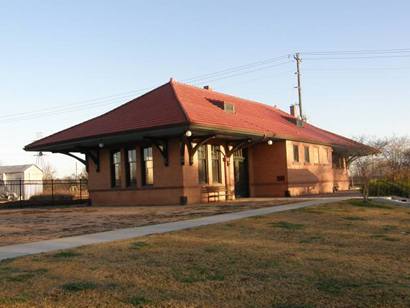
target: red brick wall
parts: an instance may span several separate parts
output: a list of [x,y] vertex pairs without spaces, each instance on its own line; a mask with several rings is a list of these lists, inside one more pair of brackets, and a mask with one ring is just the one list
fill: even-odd
[[249,173],[250,193],[251,197],[284,197],[287,189],[286,151],[286,145],[285,141],[276,141],[270,146],[266,143],[257,144],[249,149]]
[[136,187],[126,187],[125,168],[125,153],[123,148],[122,150],[121,186],[117,188],[111,188],[111,182],[110,149],[100,149],[100,172],[97,172],[93,162],[90,159],[89,166],[89,188],[90,194],[93,204],[100,205],[140,205],[163,204],[179,204],[180,198],[183,194],[183,184],[182,167],[180,163],[179,144],[176,139],[169,142],[169,166],[165,166],[163,158],[157,148],[153,147],[154,183],[151,187],[142,185],[141,159],[141,149],[139,145],[135,145],[137,156],[137,183]]
[[[334,187],[332,161],[332,149],[328,146],[306,143],[300,142],[286,141],[287,162],[288,170],[288,177],[289,191],[291,196],[295,196],[307,194],[326,193],[332,192]],[[293,145],[297,145],[299,149],[299,162],[294,162]],[[310,162],[309,163],[305,157],[304,148],[306,145],[309,149]],[[316,160],[317,156],[316,153],[318,153],[318,160]]]

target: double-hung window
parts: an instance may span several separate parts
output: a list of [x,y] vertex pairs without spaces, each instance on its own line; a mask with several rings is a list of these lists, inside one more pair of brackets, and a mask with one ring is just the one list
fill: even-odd
[[111,183],[112,187],[120,187],[121,185],[121,151],[117,150],[111,152]]
[[221,159],[220,146],[216,145],[212,145],[211,148],[212,169],[212,182],[215,183],[222,183],[221,168]]
[[304,146],[304,159],[306,163],[310,163],[310,151],[309,146]]
[[295,162],[299,162],[299,146],[297,145],[293,145],[293,161]]
[[132,186],[136,186],[137,181],[136,180],[136,166],[137,168],[136,161],[136,149],[130,149],[126,150],[126,182],[128,187]]
[[207,153],[207,145],[201,145],[198,149],[197,154],[198,152],[198,173],[199,183],[202,184],[208,183],[208,172]]
[[152,148],[153,147],[149,146],[147,147],[143,147],[142,150],[142,173],[143,185],[152,185],[154,181],[153,166],[153,155]]

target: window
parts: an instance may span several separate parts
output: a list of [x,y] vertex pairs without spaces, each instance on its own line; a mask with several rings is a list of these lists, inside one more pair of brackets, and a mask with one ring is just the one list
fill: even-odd
[[299,146],[297,145],[293,145],[293,161],[295,162],[299,162]]
[[153,162],[152,147],[146,147],[142,148],[142,158],[143,156],[142,165],[142,173],[143,184],[146,185],[152,185],[153,183]]
[[314,158],[313,156],[314,162],[315,164],[319,164],[320,163],[319,154],[319,149],[320,148],[316,147],[314,149]]
[[306,163],[310,163],[310,155],[309,146],[304,146],[304,158]]
[[120,187],[121,185],[121,152],[117,150],[118,151],[113,151],[111,154],[111,183],[112,187]]
[[220,151],[220,147],[212,144],[211,149],[212,169],[212,179],[213,183],[222,183],[221,178],[221,168]]
[[134,149],[128,149],[126,152],[126,163],[127,161],[126,168],[126,180],[127,186],[136,186],[136,150]]
[[329,164],[331,160],[330,157],[330,150],[329,149],[325,149],[326,153],[326,163]]
[[199,183],[204,184],[204,183],[208,183],[208,173],[207,154],[207,145],[203,145],[198,148],[197,154],[198,152],[198,173]]

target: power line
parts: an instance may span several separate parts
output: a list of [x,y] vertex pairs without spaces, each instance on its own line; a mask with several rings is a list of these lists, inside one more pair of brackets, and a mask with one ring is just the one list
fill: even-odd
[[389,56],[384,55],[366,56],[360,56],[340,57],[318,57],[312,58],[314,57],[307,57],[309,58],[304,57],[304,60],[311,60],[315,61],[322,60],[340,60],[359,59],[370,59],[389,58],[408,58],[410,57],[410,53],[409,55],[387,55]]
[[[111,95],[92,99],[85,100],[70,104],[41,109],[34,111],[17,113],[0,116],[2,123],[6,122],[31,119],[63,113],[80,111],[79,107],[82,108],[86,107],[90,108],[101,107],[113,104],[118,100],[133,96],[137,93],[151,89],[151,87],[147,87],[142,89],[132,90]],[[211,73],[199,75],[182,80],[182,82],[199,84],[205,82],[212,82],[249,74],[287,64],[291,62],[290,60],[285,62],[275,63],[291,56],[283,55],[275,57],[257,61],[242,65],[228,68]],[[410,57],[410,48],[403,48],[401,49],[362,50],[325,51],[307,52],[302,52],[303,55],[309,55],[309,57],[304,57],[304,60],[312,61],[329,60],[369,59],[386,58],[405,58]]]
[[255,69],[246,71],[244,72],[237,73],[224,76],[218,78],[201,80],[201,84],[203,82],[211,82],[225,79],[235,77],[244,75],[267,69],[284,65],[289,63],[291,62],[289,59],[289,61],[278,63],[279,64],[270,65]]
[[[1,123],[6,123],[11,121],[35,119],[45,116],[55,115],[64,112],[64,113],[77,111],[78,107],[84,108],[85,107],[99,107],[108,100],[111,101],[121,99],[132,96],[137,92],[141,92],[152,88],[147,87],[142,89],[129,91],[113,95],[87,100],[63,106],[59,106],[28,112],[17,113],[0,116]],[[207,82],[230,78],[245,74],[248,74],[262,70],[286,64],[291,61],[275,64],[268,65],[288,56],[281,56],[251,63],[244,65],[233,67],[212,73],[200,75],[182,80],[183,82],[192,81],[203,82],[207,81]],[[253,66],[258,68],[252,70]],[[128,93],[132,93],[134,94],[123,95]],[[84,102],[91,102],[85,105]],[[108,104],[109,105],[113,104],[113,102]]]
[[[102,103],[108,100],[119,99],[126,98],[124,97],[134,96],[136,92],[141,92],[151,88],[143,88],[145,89],[134,90],[120,93],[108,96],[91,99],[80,101],[75,103],[67,104],[63,106],[58,106],[41,109],[34,111],[28,112],[24,112],[11,114],[0,116],[0,120],[6,118],[24,115],[31,114],[47,112],[54,111],[59,112],[66,109],[66,108],[79,106],[84,107],[100,103]],[[91,102],[87,104],[85,104],[87,102]],[[124,95],[128,93],[130,94],[126,95]]]
[[410,48],[403,48],[401,49],[389,49],[369,50],[352,50],[332,51],[327,51],[307,52],[301,52],[301,54],[306,55],[324,55],[351,54],[380,54],[401,53],[408,53],[410,52]]
[[222,70],[211,73],[199,75],[197,76],[182,80],[183,82],[190,83],[204,80],[205,79],[212,78],[222,74],[222,75],[253,68],[253,67],[260,66],[274,62],[276,62],[289,57],[289,55],[283,55],[281,56],[267,59],[254,62],[243,65],[232,67]]

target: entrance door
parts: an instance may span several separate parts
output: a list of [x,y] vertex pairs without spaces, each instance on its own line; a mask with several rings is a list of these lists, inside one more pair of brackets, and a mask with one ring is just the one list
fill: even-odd
[[248,167],[248,157],[246,149],[236,151],[233,155],[234,168],[235,188],[235,197],[249,197],[249,190]]

